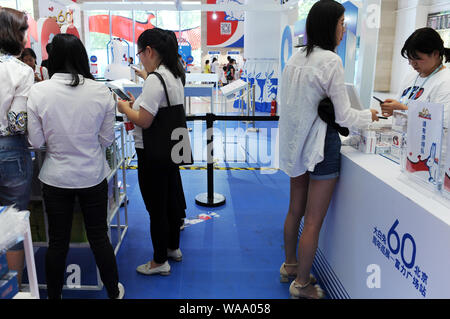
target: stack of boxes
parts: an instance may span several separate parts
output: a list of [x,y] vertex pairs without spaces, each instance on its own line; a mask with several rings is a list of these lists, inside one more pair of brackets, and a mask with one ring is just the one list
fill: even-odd
[[18,272],[9,270],[5,253],[0,252],[0,299],[11,299],[19,292],[18,288],[17,273]]
[[351,131],[350,139],[347,145],[351,145],[363,153],[381,154],[386,156],[397,162],[401,161],[402,148],[405,144],[406,122],[407,121],[406,114],[395,114],[392,120],[392,124],[386,123],[372,124],[371,126],[364,129],[355,129]]

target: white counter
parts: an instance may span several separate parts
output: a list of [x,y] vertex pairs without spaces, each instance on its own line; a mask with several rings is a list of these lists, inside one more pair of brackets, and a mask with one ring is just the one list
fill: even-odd
[[379,155],[364,154],[350,147],[342,147],[342,159],[341,176],[322,228],[314,267],[331,298],[450,298],[450,233],[450,202],[442,199],[435,193],[403,177],[397,164]]

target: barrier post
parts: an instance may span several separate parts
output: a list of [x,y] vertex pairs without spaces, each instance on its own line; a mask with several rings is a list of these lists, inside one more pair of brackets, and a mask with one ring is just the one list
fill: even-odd
[[214,170],[213,147],[213,123],[215,119],[215,115],[211,113],[206,113],[207,139],[207,193],[202,193],[197,195],[195,199],[196,204],[207,207],[217,207],[225,204],[226,199],[222,194],[214,193]]

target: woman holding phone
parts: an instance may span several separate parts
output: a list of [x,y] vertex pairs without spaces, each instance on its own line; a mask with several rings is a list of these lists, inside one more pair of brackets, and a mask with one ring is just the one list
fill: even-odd
[[108,194],[108,184],[106,179],[110,172],[104,149],[114,142],[115,104],[112,94],[106,86],[95,81],[90,71],[87,53],[80,39],[71,34],[58,34],[52,39],[53,46],[49,59],[49,72],[52,79],[35,84],[30,91],[27,107],[29,116],[28,132],[30,144],[37,149],[46,144],[47,152],[38,178],[43,182],[43,194],[48,220],[49,245],[45,262],[48,295],[49,299],[60,299],[64,282],[65,264],[70,242],[75,199],[77,198],[81,207],[88,240],[109,298],[121,300],[124,296],[124,287],[119,281],[117,265],[114,251],[108,236],[107,216]]
[[[345,31],[344,14],[345,9],[340,3],[330,0],[320,0],[313,5],[307,17],[306,28],[308,42],[305,48],[300,50],[290,58],[283,72],[280,96],[280,118],[279,122],[280,138],[280,167],[290,178],[290,203],[284,226],[285,260],[280,269],[280,281],[287,282],[293,278],[289,291],[292,298],[309,298],[318,299],[324,297],[324,293],[318,285],[314,285],[317,280],[310,273],[318,243],[321,226],[327,212],[340,171],[340,140],[337,130],[319,119],[318,110],[319,103],[325,98],[329,97],[333,104],[337,124],[347,128],[356,125],[365,125],[378,120],[377,111],[370,109],[359,111],[351,108],[345,85],[342,61],[335,51],[342,39]],[[304,216],[304,226],[300,239],[297,244],[300,222]]]
[[176,123],[181,123],[187,133],[185,125],[184,96],[183,78],[185,73],[178,59],[177,50],[177,43],[173,33],[157,28],[144,31],[140,36],[137,42],[139,50],[138,55],[146,71],[146,76],[142,93],[135,101],[133,96],[131,101],[119,101],[118,110],[137,126],[134,132],[135,147],[138,159],[138,179],[141,193],[150,217],[150,232],[153,248],[153,259],[137,267],[137,272],[144,275],[169,275],[171,269],[168,259],[181,261],[183,256],[180,247],[180,222],[185,215],[186,203],[178,163],[174,161],[171,146],[171,137]]
[[449,120],[448,115],[450,111],[450,70],[442,63],[450,61],[450,49],[444,47],[443,41],[439,34],[434,29],[426,27],[418,29],[406,40],[401,51],[402,56],[407,59],[414,71],[409,74],[402,85],[398,100],[394,99],[387,99],[381,104],[382,114],[385,116],[391,116],[394,110],[408,110],[408,103],[412,101],[423,101],[444,104],[445,126],[447,126]]

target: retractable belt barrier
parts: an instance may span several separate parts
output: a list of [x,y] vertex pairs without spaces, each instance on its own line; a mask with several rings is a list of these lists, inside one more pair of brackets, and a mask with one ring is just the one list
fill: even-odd
[[213,133],[209,129],[213,128],[213,122],[216,121],[278,121],[280,116],[243,116],[221,115],[216,115],[212,113],[207,113],[204,115],[190,115],[186,116],[186,121],[191,121],[202,120],[206,121],[207,131],[212,133],[207,135],[207,193],[198,194],[195,199],[197,205],[208,207],[217,207],[225,204],[226,199],[224,195],[216,193],[214,193],[214,173],[213,150]]

